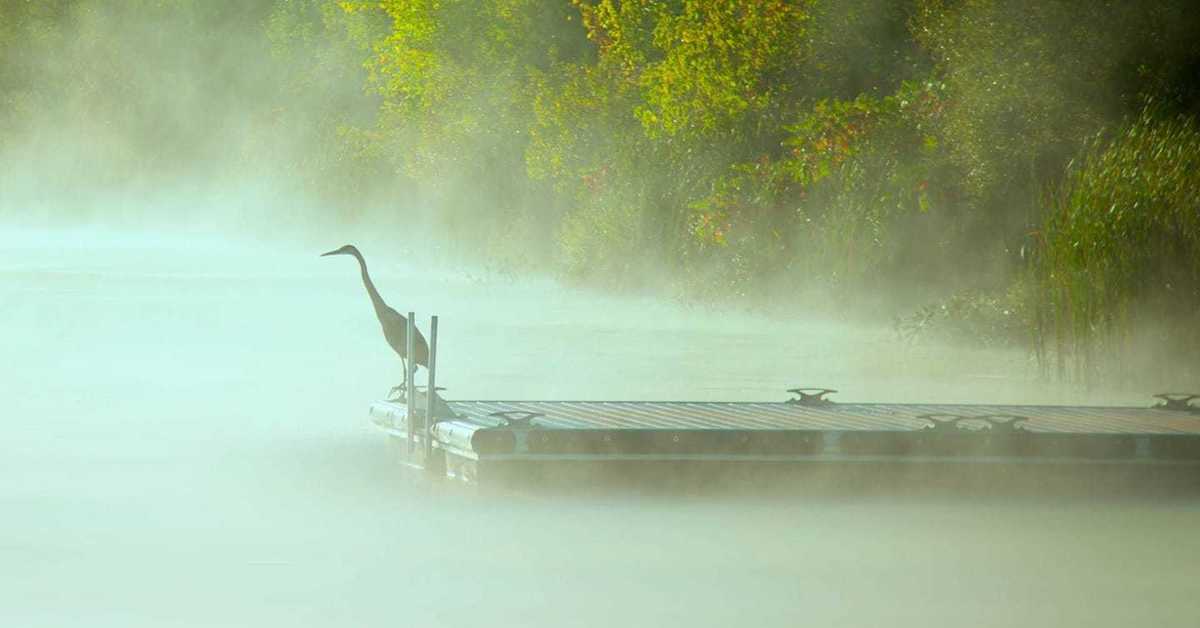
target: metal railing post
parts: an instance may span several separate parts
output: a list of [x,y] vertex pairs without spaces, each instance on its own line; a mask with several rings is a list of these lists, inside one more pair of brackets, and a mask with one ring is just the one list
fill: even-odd
[[407,357],[405,378],[406,384],[405,394],[406,402],[406,417],[409,454],[413,452],[415,431],[414,424],[414,396],[415,388],[414,384],[415,366],[414,340],[416,332],[414,312],[410,311],[406,323],[406,353]]
[[436,392],[436,363],[438,332],[438,316],[431,316],[429,346],[429,355],[427,369],[427,392],[424,431],[424,464],[428,469],[433,454],[432,449],[432,431],[435,420],[434,420]]

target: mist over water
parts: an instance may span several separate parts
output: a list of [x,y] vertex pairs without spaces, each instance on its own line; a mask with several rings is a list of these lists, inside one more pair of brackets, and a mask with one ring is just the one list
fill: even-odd
[[[932,490],[908,479],[849,487],[825,471],[793,491],[782,478],[720,491],[581,486],[579,492],[488,491],[431,481],[398,465],[366,409],[401,379],[401,363],[385,342],[352,259],[317,255],[350,242],[362,248],[382,295],[397,311],[440,316],[438,379],[450,399],[781,400],[796,386],[836,387],[838,401],[1131,404],[1195,381],[1186,298],[1169,298],[1181,323],[1166,345],[1095,357],[1124,366],[1096,389],[1044,381],[1027,350],[943,346],[936,329],[909,345],[883,322],[948,297],[986,292],[961,319],[971,337],[1017,310],[1029,236],[1043,224],[1043,186],[1064,180],[1083,138],[1115,130],[1149,98],[1192,116],[1200,105],[1192,6],[1048,3],[743,3],[736,19],[717,3],[617,4],[609,19],[598,3],[138,0],[0,1],[0,627],[587,626],[1196,627],[1200,605],[1200,502],[1193,496],[1041,494]],[[1097,225],[1109,220],[1129,164],[1152,181],[1187,160],[1134,146],[1095,187]],[[1159,276],[1153,263],[1134,284],[1186,297],[1200,274]],[[1183,269],[1184,254],[1155,241],[1150,260]],[[1192,219],[1182,192],[1162,216]],[[829,175],[807,159],[834,148]],[[1138,248],[1114,238],[1110,262]],[[1150,199],[1133,194],[1126,204],[1142,217]],[[571,288],[549,277],[569,277],[595,290]],[[1002,334],[994,345],[1030,346]]]
[[[1200,506],[1188,499],[852,494],[847,495],[645,494],[631,488],[586,495],[492,494],[432,484],[402,472],[366,419],[366,406],[399,380],[400,364],[383,340],[352,260],[316,256],[346,242],[269,243],[206,237],[8,229],[0,233],[0,412],[0,624],[7,626],[513,626],[540,625],[623,626],[942,626],[1193,626],[1200,615]],[[1087,391],[1040,384],[1023,354],[900,345],[888,330],[835,321],[789,320],[578,292],[546,281],[508,279],[472,269],[412,267],[386,247],[362,245],[377,284],[393,308],[440,314],[439,380],[450,398],[781,399],[792,385],[840,387],[842,400],[1145,403],[1135,391]]]

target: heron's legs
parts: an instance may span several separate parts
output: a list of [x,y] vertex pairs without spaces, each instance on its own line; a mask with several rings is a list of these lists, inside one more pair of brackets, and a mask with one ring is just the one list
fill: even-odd
[[407,379],[409,371],[406,358],[401,357],[402,363],[404,369],[402,383],[391,388],[389,392],[389,400],[397,401],[406,398],[401,396],[407,392]]

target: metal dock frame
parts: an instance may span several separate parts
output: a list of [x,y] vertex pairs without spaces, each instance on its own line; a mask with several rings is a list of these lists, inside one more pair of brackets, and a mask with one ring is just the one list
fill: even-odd
[[[386,430],[392,438],[404,438],[406,442],[404,460],[407,464],[420,467],[433,474],[444,473],[444,454],[437,446],[433,431],[437,413],[437,388],[436,383],[438,336],[438,316],[434,315],[430,321],[429,349],[426,392],[422,393],[417,388],[415,380],[417,365],[415,359],[408,359],[405,380],[403,416],[398,416],[394,408],[381,415],[373,413],[377,425]],[[406,351],[409,356],[414,356],[417,329],[415,312],[409,311],[406,325]]]

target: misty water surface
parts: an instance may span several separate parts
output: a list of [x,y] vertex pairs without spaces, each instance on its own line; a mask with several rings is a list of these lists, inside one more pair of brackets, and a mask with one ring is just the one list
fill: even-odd
[[[408,477],[389,459],[382,438],[367,426],[365,407],[399,380],[400,364],[383,340],[351,259],[316,256],[345,242],[282,246],[201,238],[9,231],[0,233],[0,395],[0,625],[7,626],[1086,626],[1196,626],[1200,613],[1200,509],[1193,500],[857,495],[777,498],[731,495],[642,495],[617,491],[584,497],[476,494]],[[1083,391],[1038,384],[1022,354],[900,346],[888,330],[843,322],[788,320],[577,292],[544,280],[510,281],[477,271],[413,268],[378,246],[363,246],[382,293],[397,310],[441,314],[440,382],[454,398],[701,399],[781,399],[792,385],[830,385],[850,400],[1145,403],[1134,391]]]

